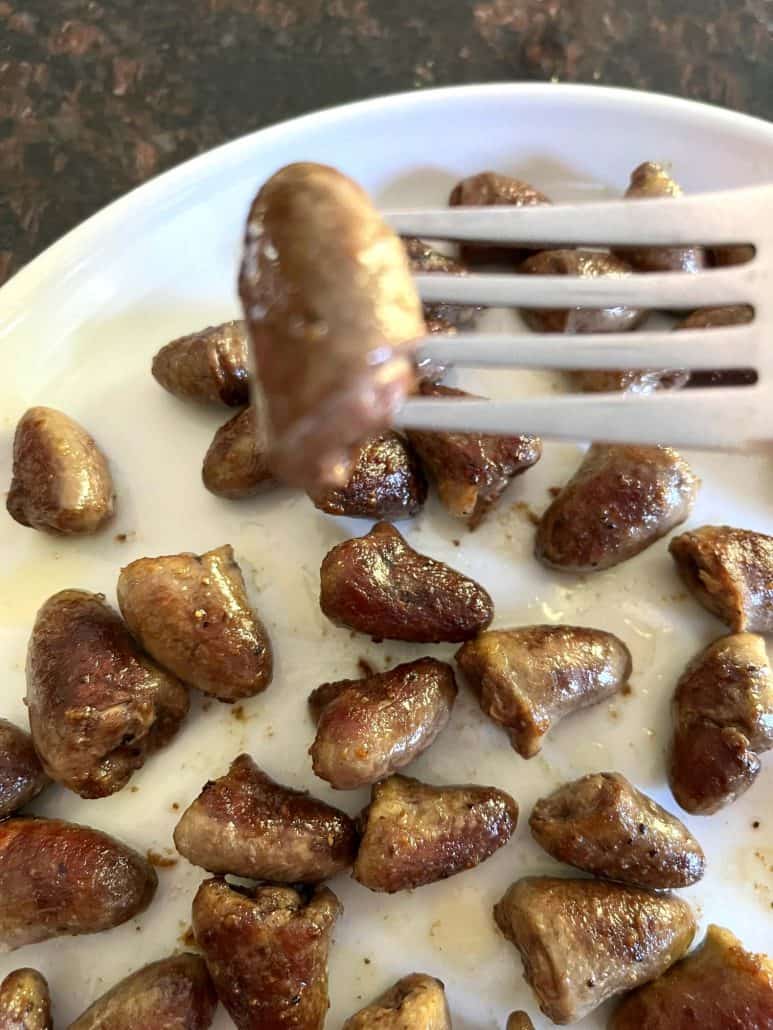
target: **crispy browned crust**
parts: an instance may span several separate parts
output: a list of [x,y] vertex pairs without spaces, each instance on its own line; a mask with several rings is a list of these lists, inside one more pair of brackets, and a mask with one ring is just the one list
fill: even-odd
[[152,373],[159,384],[175,396],[195,401],[218,402],[233,407],[239,407],[249,402],[248,348],[245,323],[241,321],[231,321],[209,327],[177,339],[164,346],[153,358]]

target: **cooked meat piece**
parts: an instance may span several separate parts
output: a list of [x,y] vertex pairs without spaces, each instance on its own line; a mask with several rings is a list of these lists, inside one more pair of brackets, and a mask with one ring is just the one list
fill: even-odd
[[277,171],[260,190],[249,213],[239,287],[258,373],[266,401],[271,443],[270,463],[280,478],[308,489],[344,484],[351,466],[350,448],[388,427],[395,410],[414,386],[413,351],[426,330],[403,242],[387,227],[363,190],[334,168],[311,163],[296,163]]
[[[707,265],[705,250],[701,246],[678,247],[665,247],[641,246],[635,247],[616,248],[618,254],[626,260],[639,272],[658,272],[679,271],[691,273],[698,272]],[[655,162],[644,162],[631,173],[629,186],[625,194],[625,198],[651,198],[677,197],[682,195],[682,190],[663,165]]]
[[53,1030],[50,993],[46,980],[37,970],[29,968],[21,968],[10,973],[0,985],[0,1027],[4,1030]]
[[0,719],[0,819],[12,814],[37,797],[48,783],[49,779],[44,772],[30,736],[14,724],[4,719]]
[[119,605],[130,630],[148,653],[187,683],[225,702],[231,702],[257,694],[267,687],[272,678],[273,660],[271,645],[264,626],[250,605],[243,577],[230,545],[225,545],[199,556],[189,553],[136,560],[121,570],[117,588]]
[[312,493],[311,498],[317,508],[333,515],[374,519],[397,519],[412,516],[420,510],[426,500],[427,484],[420,464],[412,450],[401,436],[390,431],[373,438],[360,445],[353,459],[353,468],[347,483],[341,487],[326,488]]
[[[523,435],[511,437],[470,433],[449,433],[425,431],[408,431],[408,437],[428,474],[435,483],[442,502],[453,516],[466,519],[471,530],[477,527],[505,490],[514,477],[524,472],[538,461],[542,452],[541,440],[537,437]],[[448,387],[423,383],[420,390],[423,395],[433,397],[470,397],[465,391]]]
[[[623,306],[615,306],[602,309],[575,308],[561,310],[539,309],[523,309],[522,314],[529,327],[539,332],[579,334],[586,333],[623,332],[638,326],[647,314],[645,310]],[[545,275],[564,275],[582,278],[625,277],[632,275],[632,269],[628,264],[612,254],[603,252],[577,249],[542,250],[525,261],[518,270],[522,274]]]
[[252,405],[234,416],[217,430],[203,461],[202,476],[205,487],[213,494],[231,499],[236,499],[253,496],[272,483],[273,477],[267,462],[268,443],[265,437],[265,429],[256,417],[256,409]]
[[[698,309],[674,326],[675,330],[719,328],[750,323],[754,316],[753,308],[746,305],[730,305],[721,307]],[[730,369],[704,369],[691,371],[687,386],[692,387],[738,385],[750,385],[757,381],[757,372],[753,369],[734,368]]]
[[345,1022],[342,1030],[451,1030],[451,1019],[446,1000],[443,982],[425,974],[411,974],[402,978],[373,1002],[356,1013]]
[[322,1030],[328,1006],[327,963],[331,931],[343,909],[334,893],[325,887],[317,888],[307,903],[297,890],[288,887],[262,886],[251,889],[230,887],[224,880],[210,879],[201,884],[193,903],[193,929],[220,999],[239,1030]]
[[543,1014],[561,1026],[581,1020],[610,997],[636,987],[662,974],[686,953],[696,930],[695,918],[688,904],[675,896],[591,879],[566,879],[550,877],[528,877],[515,882],[493,909],[498,927],[520,952],[524,967],[524,976],[536,995]]
[[672,448],[652,446],[595,444],[588,451],[580,467],[542,516],[536,535],[536,555],[545,565],[567,571],[586,572],[607,569],[633,557],[651,545],[688,517],[698,491],[700,482],[684,459]]
[[159,384],[172,394],[182,398],[198,401],[219,402],[232,407],[241,407],[249,402],[249,374],[247,337],[245,323],[241,321],[230,321],[220,325],[212,326],[170,342],[155,355],[152,366],[152,374]]
[[178,851],[194,864],[214,873],[231,874],[246,878],[288,883],[317,882],[329,878],[352,864],[357,850],[357,834],[354,824],[345,813],[303,792],[278,784],[262,771],[246,753],[233,760],[227,774],[206,784],[201,793],[182,816],[174,832],[174,840]]
[[419,643],[463,641],[472,637],[491,622],[493,615],[493,601],[480,585],[447,565],[414,551],[392,525],[381,521],[364,537],[347,540],[333,548],[324,558],[321,568],[320,606],[324,614],[333,622],[370,635],[375,639],[396,639]]
[[686,532],[672,539],[669,549],[681,576],[693,596],[707,609],[728,625],[733,632],[749,631],[767,633],[773,632],[773,536],[727,526],[703,526],[696,530]]
[[545,737],[552,727],[567,715],[605,700],[626,684],[631,672],[631,655],[625,644],[611,633],[582,627],[544,625],[484,632],[458,650],[456,660],[475,693],[484,712],[508,731],[513,748],[526,759],[540,752]]
[[588,775],[565,785],[536,803],[529,820],[532,836],[552,857],[595,875],[641,887],[657,889],[686,887],[703,877],[705,857],[699,843],[682,822],[636,788],[620,773],[602,773]]
[[674,726],[669,777],[674,796],[681,807],[692,814],[711,814],[735,800],[751,786],[761,769],[758,755],[773,747],[773,671],[768,663],[764,639],[753,634],[742,633],[723,637],[711,644],[691,661],[678,683],[674,699]]
[[64,590],[50,597],[38,612],[28,647],[26,696],[33,741],[47,775],[85,798],[105,797],[121,789],[149,755],[172,739],[189,708],[187,688],[141,653],[119,616],[105,601],[103,595],[77,590]]
[[[526,182],[507,175],[487,171],[462,179],[452,190],[449,199],[450,206],[528,206],[551,203],[549,198]],[[517,264],[533,249],[483,244],[463,244],[460,249],[462,260],[468,264],[506,263]]]
[[713,265],[720,267],[730,266],[747,263],[755,256],[756,250],[754,246],[750,244],[737,244],[711,248],[709,250],[709,254]]
[[512,1012],[508,1018],[506,1030],[534,1030],[534,1025],[528,1014],[521,1010]]
[[206,1030],[211,1026],[217,1004],[217,996],[202,958],[191,953],[182,953],[149,964],[128,976],[94,1002],[67,1030],[151,1030],[156,1027],[165,1030]]
[[48,407],[32,407],[22,416],[16,428],[13,447],[13,473],[6,504],[9,514],[22,525],[41,530],[70,535],[95,533],[114,513],[114,488],[107,461],[91,435],[77,422],[62,412]]
[[370,890],[390,893],[411,889],[441,880],[475,867],[489,857],[509,840],[517,825],[518,806],[508,794],[493,787],[470,785],[437,787],[397,774],[373,786],[370,805],[362,813],[363,834],[353,871],[354,878]]
[[[461,262],[436,250],[424,241],[416,238],[404,238],[403,242],[409,258],[411,271],[415,274],[430,274],[436,272],[448,274],[466,274],[467,270]],[[478,306],[461,305],[444,302],[423,304],[423,309],[428,332],[436,332],[441,324],[448,328],[461,328],[470,326],[482,308]]]
[[635,394],[646,394],[663,389],[680,389],[689,383],[692,375],[688,370],[680,369],[606,370],[582,369],[571,372],[573,384],[580,392],[625,392]]
[[36,819],[15,817],[0,823],[0,951],[8,951],[59,936],[95,933],[121,924],[143,911],[151,901],[157,887],[157,876],[152,866],[133,849],[95,829],[54,819]]
[[709,925],[703,944],[658,979],[625,998],[611,1017],[609,1030],[759,1030],[769,1030],[773,1025],[773,961],[766,955],[749,953],[731,932],[716,925]]
[[453,669],[448,665],[432,658],[424,658],[402,664],[384,673],[322,685],[310,695],[309,704],[318,721],[316,737],[310,749],[314,772],[338,789],[351,789],[374,783],[406,765],[428,748],[448,722],[457,693]]

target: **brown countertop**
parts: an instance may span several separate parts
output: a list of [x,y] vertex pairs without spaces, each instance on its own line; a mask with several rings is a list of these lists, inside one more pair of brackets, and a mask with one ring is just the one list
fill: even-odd
[[773,117],[773,1],[765,0],[381,0],[0,0],[0,283],[60,235],[111,200],[155,174],[217,144],[270,123],[323,106],[399,90],[478,81],[555,79],[639,87],[701,99],[768,118]]

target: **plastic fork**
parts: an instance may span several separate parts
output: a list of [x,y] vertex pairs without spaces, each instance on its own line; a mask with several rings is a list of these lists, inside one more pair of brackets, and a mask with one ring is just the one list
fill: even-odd
[[755,369],[758,377],[754,385],[722,386],[645,394],[566,394],[511,400],[409,398],[400,409],[396,424],[411,428],[513,435],[526,432],[554,439],[641,443],[737,450],[773,439],[773,184],[676,198],[616,200],[575,205],[447,208],[385,212],[385,218],[399,234],[423,238],[540,247],[575,245],[600,246],[665,246],[755,244],[755,256],[743,265],[709,269],[695,274],[675,272],[592,278],[506,274],[423,274],[415,277],[423,301],[492,306],[558,309],[626,305],[652,309],[686,309],[746,303],[755,310],[750,324],[712,329],[593,334],[475,333],[433,336],[420,342],[420,358],[469,367],[636,369],[646,368]]

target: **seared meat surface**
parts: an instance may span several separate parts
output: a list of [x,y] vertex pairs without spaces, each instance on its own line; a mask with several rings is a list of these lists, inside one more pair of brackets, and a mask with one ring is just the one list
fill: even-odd
[[431,658],[423,658],[362,679],[323,684],[309,698],[310,710],[317,715],[317,733],[310,750],[314,772],[337,789],[352,789],[377,782],[406,765],[428,748],[448,722],[457,693],[453,670],[449,665]]
[[442,982],[428,975],[415,973],[402,978],[370,1004],[357,1012],[344,1023],[343,1030],[451,1030],[452,1025]]
[[523,961],[525,977],[536,995],[542,1012],[554,1022],[563,1025],[581,1020],[610,997],[636,987],[662,974],[686,953],[695,933],[695,918],[687,903],[670,894],[661,894],[599,880],[529,877],[516,881],[494,908],[494,917],[502,933],[517,947]]
[[508,1018],[506,1030],[534,1030],[533,1023],[527,1013],[520,1010],[511,1013]]
[[245,323],[241,321],[232,321],[212,326],[177,339],[167,344],[155,355],[152,365],[152,375],[164,389],[178,397],[197,401],[218,402],[233,407],[241,407],[249,402],[249,381],[248,348]]
[[85,798],[104,797],[122,789],[148,756],[172,739],[189,708],[188,692],[184,685],[141,653],[118,614],[105,603],[104,596],[78,590],[65,590],[49,598],[38,612],[28,647],[27,666],[27,702],[33,741],[47,775]]
[[361,816],[363,834],[354,868],[354,877],[371,890],[390,893],[411,889],[446,878],[478,865],[506,843],[514,832],[519,808],[507,793],[492,787],[470,785],[434,787],[397,773],[372,787],[371,803]]
[[[411,271],[415,274],[429,274],[436,272],[447,274],[465,274],[467,270],[462,262],[435,249],[423,240],[411,237],[402,239],[409,259]],[[422,304],[428,332],[438,331],[441,324],[447,329],[469,327],[481,309],[480,307],[440,302]]]
[[703,876],[705,857],[699,843],[682,822],[634,787],[625,777],[617,773],[601,773],[588,775],[565,785],[536,803],[529,820],[532,836],[553,857],[594,875],[641,887],[656,889],[685,887],[698,881]]
[[10,815],[27,804],[40,794],[49,781],[42,767],[30,736],[14,724],[4,719],[0,719],[0,819]]
[[669,775],[672,790],[679,805],[691,814],[711,814],[733,801],[751,787],[760,770],[759,755],[773,746],[773,673],[767,659],[765,643],[761,637],[746,632],[719,638],[693,659],[678,682],[674,699],[674,726]]
[[[527,206],[550,203],[549,198],[526,182],[511,176],[489,171],[485,171],[460,180],[449,196],[449,206]],[[530,248],[523,248],[483,244],[465,243],[459,248],[464,263],[476,265],[491,263],[517,264],[530,253]]]
[[[752,321],[754,314],[753,308],[747,305],[730,305],[719,307],[698,309],[682,320],[675,326],[675,330],[704,329],[712,329],[746,324]],[[730,369],[706,369],[694,370],[690,373],[688,385],[694,387],[725,385],[748,385],[757,382],[757,372],[751,368],[732,368]]]
[[273,482],[273,475],[268,465],[267,454],[268,445],[265,435],[265,429],[255,407],[251,406],[236,414],[217,430],[203,461],[202,476],[205,487],[213,494],[230,499],[238,499],[255,495]]
[[0,1027],[4,1030],[53,1030],[50,993],[46,980],[37,970],[29,968],[20,968],[10,973],[0,985]]
[[697,493],[699,481],[684,459],[670,447],[594,444],[588,451],[578,470],[543,514],[537,531],[536,555],[545,565],[568,571],[583,572],[603,570],[630,559],[651,545],[688,517]]
[[626,685],[631,672],[631,656],[625,644],[612,634],[582,627],[546,625],[485,632],[461,647],[456,655],[456,661],[476,694],[483,711],[508,731],[513,748],[525,758],[531,758],[540,751],[545,737],[552,727],[565,716],[606,699]]
[[343,812],[303,792],[276,783],[260,769],[248,755],[242,754],[235,759],[225,775],[206,784],[201,793],[182,816],[174,832],[174,840],[178,851],[193,863],[214,873],[231,874],[251,879],[290,883],[319,882],[352,865],[357,847],[357,835],[354,824]]
[[334,893],[325,887],[317,888],[308,902],[294,888],[278,886],[259,886],[252,889],[230,887],[224,880],[210,879],[201,884],[193,902],[193,929],[219,997],[238,1030],[322,1030],[328,1007],[327,963],[331,932],[343,908]]
[[398,531],[388,523],[380,522],[364,537],[351,539],[336,546],[324,558],[321,568],[320,606],[324,614],[333,622],[380,639],[388,638],[421,643],[462,641],[471,637],[490,623],[493,616],[493,604],[489,595],[479,584],[446,565],[413,550]]

